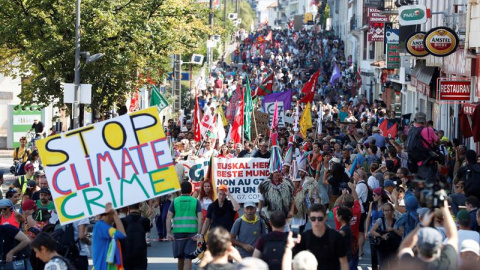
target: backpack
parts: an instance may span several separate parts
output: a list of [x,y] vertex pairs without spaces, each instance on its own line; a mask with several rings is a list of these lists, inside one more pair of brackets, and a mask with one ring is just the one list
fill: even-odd
[[[421,131],[423,130],[423,127],[411,127],[408,132],[407,142],[406,142],[408,157],[408,162],[407,167],[412,173],[416,173],[418,170],[418,162],[426,160],[429,156],[429,149],[424,146],[423,143],[424,142],[428,144],[425,140],[421,135]],[[429,147],[432,148],[434,147]]]
[[284,232],[283,238],[279,239],[270,234],[268,234],[263,237],[265,241],[264,249],[263,250],[261,259],[268,264],[270,270],[282,270],[282,260],[285,249],[288,234]]
[[362,204],[363,208],[366,214],[367,212],[368,214],[368,210],[371,202],[373,202],[373,190],[367,184],[365,181],[361,181],[357,184],[362,184],[366,185],[367,189],[367,198],[365,202],[362,202],[361,198],[359,198],[359,199]]
[[80,251],[78,239],[76,242],[74,236],[74,229],[73,224],[68,224],[68,225],[57,228],[53,230],[50,234],[55,240],[57,243],[57,253],[62,256],[72,261],[76,261],[78,259]]
[[465,192],[466,196],[470,196],[472,195],[478,197],[476,198],[480,198],[480,165],[478,164],[475,164],[471,165],[467,165],[468,167],[464,176],[465,186]]
[[124,219],[126,224],[125,254],[123,254],[125,263],[130,264],[138,264],[134,262],[138,262],[147,258],[146,254],[147,244],[145,238],[146,232],[142,224],[143,218],[139,215],[137,221],[133,221],[131,214]]
[[64,257],[60,256],[55,256],[51,258],[51,260],[56,259],[58,259],[62,261],[67,265],[67,269],[70,270],[76,270],[75,266],[72,264],[70,260]]

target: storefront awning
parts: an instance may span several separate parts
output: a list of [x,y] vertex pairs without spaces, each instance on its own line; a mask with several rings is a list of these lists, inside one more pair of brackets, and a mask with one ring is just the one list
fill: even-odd
[[417,75],[417,80],[427,85],[430,85],[432,78],[433,78],[436,67],[433,67],[423,66],[419,71]]

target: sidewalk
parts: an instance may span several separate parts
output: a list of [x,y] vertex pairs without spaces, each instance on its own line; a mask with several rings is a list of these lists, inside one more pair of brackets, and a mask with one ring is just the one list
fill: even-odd
[[4,149],[0,150],[0,158],[13,158],[12,154],[13,152],[13,150],[7,150]]

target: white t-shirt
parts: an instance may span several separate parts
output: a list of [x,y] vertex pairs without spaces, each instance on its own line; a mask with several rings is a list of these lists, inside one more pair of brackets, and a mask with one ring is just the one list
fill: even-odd
[[[362,180],[357,183],[356,188],[355,187],[358,196],[361,207],[361,212],[363,213],[366,211],[368,211],[368,209],[364,209],[363,204],[367,200],[368,196],[368,188],[366,183]],[[361,183],[362,182],[364,183]]]
[[373,176],[370,176],[368,179],[368,185],[372,190],[376,188],[380,187],[379,181]]
[[[82,225],[89,225],[90,223],[89,219],[88,218],[84,218],[84,219],[79,220],[72,223],[74,228],[74,238],[76,242],[79,238],[79,226]],[[89,252],[88,245],[80,241],[79,242],[80,246],[80,250],[79,255],[82,256],[89,256]]]

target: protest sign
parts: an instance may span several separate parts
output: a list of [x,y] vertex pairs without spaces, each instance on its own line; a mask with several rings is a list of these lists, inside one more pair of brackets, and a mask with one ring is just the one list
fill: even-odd
[[278,116],[279,122],[278,127],[285,127],[285,120],[284,118],[286,110],[290,110],[291,106],[291,102],[292,92],[290,89],[289,91],[278,93],[276,93],[265,96],[262,102],[264,109],[264,111],[270,115],[268,126],[271,126],[271,123],[275,109],[275,103],[278,102]]
[[[251,127],[252,135],[252,140],[253,140],[260,134],[264,137],[266,137],[268,133],[269,128],[268,123],[269,125],[269,114],[258,111],[254,111],[254,121],[257,123],[252,123]],[[255,130],[255,126],[256,124],[256,128]],[[257,133],[258,130],[258,135]]]
[[62,225],[103,213],[106,203],[111,202],[115,209],[120,208],[180,190],[179,181],[175,172],[169,147],[160,121],[158,107],[152,107],[147,109],[80,128],[64,133],[51,136],[42,140],[37,141],[40,156],[44,165],[53,200]]
[[191,183],[192,183],[194,189],[192,190],[197,190],[200,186],[202,178],[209,178],[208,173],[209,165],[210,163],[210,159],[204,158],[199,158],[201,159],[191,160],[182,160],[177,163],[183,164],[182,165],[184,169],[184,175],[186,175]]
[[240,204],[249,201],[258,202],[260,195],[258,189],[258,185],[263,181],[267,179],[269,175],[269,159],[257,158],[233,158],[229,159],[223,158],[213,158],[213,172],[214,186],[215,188],[223,184],[228,186],[229,191]]

